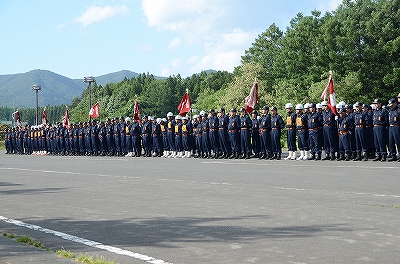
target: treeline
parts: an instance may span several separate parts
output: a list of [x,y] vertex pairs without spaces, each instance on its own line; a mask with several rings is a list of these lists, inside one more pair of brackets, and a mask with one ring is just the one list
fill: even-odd
[[[165,116],[167,112],[171,111],[176,113],[178,104],[185,93],[187,89],[191,97],[192,104],[196,103],[203,93],[214,93],[226,87],[232,80],[232,74],[225,71],[209,72],[204,71],[199,74],[195,74],[186,78],[182,78],[179,74],[176,76],[171,76],[165,79],[155,79],[153,75],[146,73],[130,79],[126,78],[121,82],[107,84],[104,86],[94,84],[91,90],[91,104],[100,103],[100,119],[104,119],[108,117],[125,116],[132,116],[135,100],[138,100],[142,115],[146,115]],[[81,97],[73,100],[71,113],[71,118],[72,122],[84,121],[88,119],[89,105],[88,88],[86,88]]]
[[[49,123],[53,123],[61,121],[65,114],[66,106],[64,105],[60,105],[56,106],[46,106],[46,110]],[[36,108],[22,108],[18,109],[22,122],[26,122],[31,125],[35,125],[36,112]],[[16,109],[9,107],[0,107],[0,121],[13,121],[12,117],[12,113],[14,113]],[[42,122],[42,115],[44,107],[39,107],[39,124],[43,123]]]

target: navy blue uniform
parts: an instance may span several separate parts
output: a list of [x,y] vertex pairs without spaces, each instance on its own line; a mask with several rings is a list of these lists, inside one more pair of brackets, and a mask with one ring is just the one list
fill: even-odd
[[309,150],[309,146],[308,141],[309,141],[308,136],[308,128],[307,123],[308,125],[308,119],[306,114],[305,113],[301,113],[303,114],[296,115],[296,126],[298,141],[298,148],[302,151],[307,151]]
[[134,153],[135,151],[135,156],[140,156],[142,151],[141,140],[141,127],[139,122],[134,122],[131,127],[130,133],[132,140],[132,146]]
[[281,136],[281,130],[284,128],[285,124],[282,118],[279,114],[275,114],[277,115],[271,115],[271,149],[273,154],[276,155],[276,154],[280,155],[282,151],[281,146],[280,140]]
[[345,156],[346,160],[350,160],[351,150],[351,136],[350,134],[352,126],[352,121],[350,116],[346,115],[347,116],[341,117],[338,120],[338,124],[339,144],[339,148],[340,158],[338,159],[343,160]]
[[321,143],[319,139],[320,135],[319,134],[322,127],[322,116],[320,113],[316,112],[314,113],[310,112],[308,116],[308,121],[307,125],[309,133],[309,145],[311,153],[314,157],[316,153],[317,154],[320,155],[322,151],[322,148]]
[[240,120],[239,116],[235,115],[236,116],[231,116],[229,119],[228,130],[229,134],[229,138],[231,146],[232,153],[236,154],[235,155],[237,158],[240,151],[240,136],[239,132],[240,128]]
[[259,155],[260,151],[261,151],[260,134],[259,125],[259,121],[257,118],[253,118],[252,121],[251,136],[252,142],[251,140],[252,145],[252,149],[255,155]]
[[218,131],[219,126],[219,122],[218,117],[214,115],[209,117],[209,136],[210,148],[214,153],[214,155],[218,155],[219,151]]
[[267,114],[262,116],[261,117],[259,121],[260,136],[261,146],[261,150],[262,156],[270,155],[268,154],[271,153],[271,114]]
[[380,108],[379,109],[375,109],[373,112],[373,125],[374,143],[377,156],[382,155],[387,155],[387,142],[388,124],[389,126],[388,117],[388,113],[386,109]]
[[297,151],[296,142],[296,120],[297,116],[296,113],[292,112],[288,112],[286,118],[286,128],[287,138],[288,150],[291,151]]
[[400,156],[400,109],[397,105],[394,109],[390,109],[388,112],[389,120],[389,145],[388,143],[390,155],[392,157],[392,161],[396,159],[396,145],[397,147],[397,151]]
[[251,141],[251,134],[252,122],[248,114],[247,113],[240,117],[240,119],[241,133],[240,131],[241,145],[241,152],[243,156],[244,157],[249,158],[252,150]]
[[337,131],[338,131],[334,113],[328,108],[329,109],[322,112],[323,122],[323,130],[324,148],[327,158],[331,156],[333,160],[335,157],[335,153],[338,152],[338,135]]
[[225,158],[226,157],[231,153],[231,145],[229,141],[228,134],[228,130],[229,118],[225,114],[221,116],[220,116],[218,120],[219,124],[218,126],[219,130],[218,137],[219,141],[219,145],[221,150],[224,154]]

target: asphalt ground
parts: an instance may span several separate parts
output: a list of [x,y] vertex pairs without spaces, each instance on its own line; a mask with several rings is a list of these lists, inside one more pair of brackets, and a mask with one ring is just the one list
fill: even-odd
[[[28,235],[53,250],[62,248],[73,252],[99,256],[121,263],[350,263],[400,263],[400,162],[293,161],[239,160],[91,157],[19,156],[1,154],[0,160],[0,232]],[[12,262],[15,253],[1,250],[0,263],[24,263],[28,262]],[[0,238],[0,246],[6,248]]]

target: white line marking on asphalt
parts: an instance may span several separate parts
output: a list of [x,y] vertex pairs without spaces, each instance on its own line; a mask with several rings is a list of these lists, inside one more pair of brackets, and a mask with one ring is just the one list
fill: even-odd
[[137,259],[145,261],[152,264],[173,264],[164,260],[153,258],[153,257],[133,252],[119,248],[107,245],[97,242],[83,238],[52,230],[35,225],[30,224],[0,216],[0,220],[2,220],[5,222],[13,224],[17,226],[24,227],[33,230],[43,232],[47,234],[51,234],[60,238],[82,244],[95,248],[108,251],[116,254],[128,256]]

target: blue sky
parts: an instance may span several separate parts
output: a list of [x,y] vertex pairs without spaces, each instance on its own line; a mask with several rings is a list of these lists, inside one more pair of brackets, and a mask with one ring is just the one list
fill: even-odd
[[240,58],[249,47],[256,37],[274,23],[284,31],[293,17],[300,12],[308,16],[315,9],[325,12],[335,10],[342,1],[338,0],[185,0],[63,0],[0,0],[0,75],[26,72],[35,69],[49,70],[71,78],[82,78],[89,75],[97,76],[121,70],[129,70],[140,73],[147,72],[160,76],[167,76],[180,74],[183,78],[206,69],[233,71],[234,67],[240,65]]

